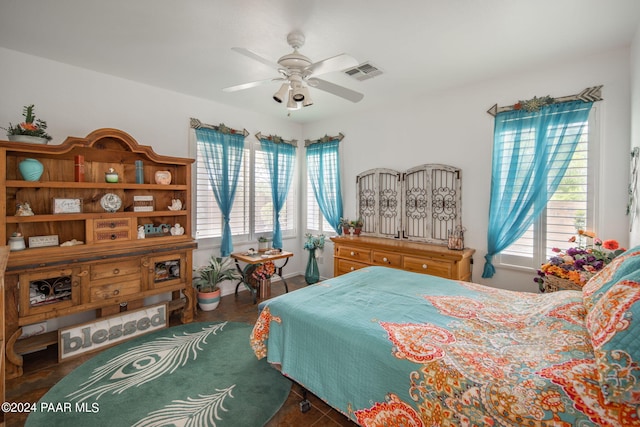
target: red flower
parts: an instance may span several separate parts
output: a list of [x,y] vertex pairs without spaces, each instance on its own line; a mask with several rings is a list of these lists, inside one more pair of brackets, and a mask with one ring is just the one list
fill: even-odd
[[573,236],[567,241],[571,242],[575,242],[576,241],[576,237],[574,236]]
[[615,250],[619,248],[619,244],[616,240],[610,239],[612,240],[605,240],[603,243],[603,247],[608,250]]

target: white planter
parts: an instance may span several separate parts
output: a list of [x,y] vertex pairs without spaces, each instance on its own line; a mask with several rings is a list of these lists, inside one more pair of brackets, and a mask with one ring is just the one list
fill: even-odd
[[8,138],[9,141],[18,142],[22,142],[38,144],[48,144],[48,140],[45,138],[31,136],[25,135],[9,135]]

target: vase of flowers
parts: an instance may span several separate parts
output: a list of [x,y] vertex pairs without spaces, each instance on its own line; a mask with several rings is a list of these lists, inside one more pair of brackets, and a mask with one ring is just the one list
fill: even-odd
[[612,261],[616,257],[625,251],[616,240],[602,240],[596,237],[595,233],[587,230],[578,230],[578,236],[573,236],[569,241],[578,245],[563,251],[557,248],[552,249],[555,254],[538,270],[538,274],[534,281],[538,284],[540,292],[551,292],[559,290],[581,290],[590,278]]
[[35,118],[35,108],[33,104],[23,108],[24,121],[16,125],[9,124],[9,128],[0,128],[5,130],[8,138],[11,141],[37,143],[42,144],[46,144],[53,138],[46,133],[47,123],[43,120]]
[[305,282],[309,285],[319,282],[319,270],[317,262],[317,255],[316,251],[324,248],[325,238],[323,234],[315,236],[309,233],[308,232],[305,236],[304,250],[305,249],[309,251],[309,255],[305,273]]

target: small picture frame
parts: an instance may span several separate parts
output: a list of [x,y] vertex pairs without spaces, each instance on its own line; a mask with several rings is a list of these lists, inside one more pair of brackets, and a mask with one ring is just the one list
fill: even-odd
[[59,246],[59,239],[58,235],[48,235],[46,236],[35,236],[29,237],[29,248],[34,248],[54,246]]
[[82,213],[83,205],[83,199],[77,198],[54,198],[52,202],[52,210],[53,214],[78,213]]

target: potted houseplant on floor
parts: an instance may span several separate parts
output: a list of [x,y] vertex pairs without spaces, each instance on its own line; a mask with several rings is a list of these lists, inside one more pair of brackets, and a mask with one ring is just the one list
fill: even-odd
[[197,290],[197,298],[200,308],[204,311],[210,311],[216,309],[220,301],[221,291],[218,285],[225,280],[241,279],[240,273],[237,269],[231,258],[223,258],[211,256],[209,264],[198,269],[199,277],[194,283]]
[[52,137],[46,133],[47,123],[43,120],[35,118],[35,108],[33,104],[23,108],[24,122],[14,125],[10,123],[8,128],[0,128],[5,130],[10,141],[27,142],[43,144],[47,144]]

